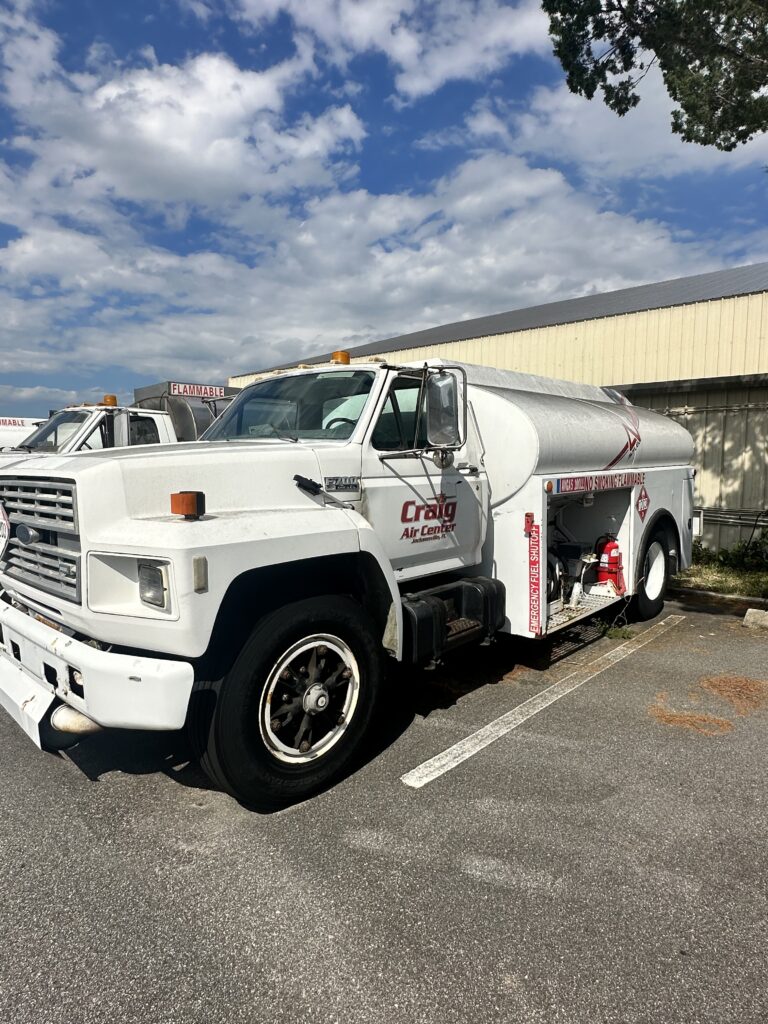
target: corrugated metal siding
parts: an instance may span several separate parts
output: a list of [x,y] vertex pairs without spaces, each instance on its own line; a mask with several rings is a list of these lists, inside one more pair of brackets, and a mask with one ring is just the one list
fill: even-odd
[[675,394],[646,392],[633,397],[636,404],[671,416],[690,431],[695,441],[697,474],[695,503],[705,510],[704,544],[715,549],[731,547],[740,540],[748,540],[759,512],[768,509],[768,387],[701,390]]
[[[438,357],[604,385],[762,373],[768,372],[768,292],[559,325],[387,352],[388,362],[403,362]],[[230,384],[241,387],[263,375],[255,373],[230,378]],[[352,361],[365,361],[384,353],[373,353]]]
[[[355,347],[351,351],[355,357],[372,357],[380,354],[407,351],[474,338],[509,334],[556,325],[575,324],[593,320],[718,300],[733,296],[744,296],[768,291],[768,262],[764,262],[608,292],[583,296],[437,326]],[[330,352],[309,358],[309,362],[327,362],[330,358]],[[264,368],[248,376],[254,377],[272,369],[287,369],[290,363],[276,367]]]
[[562,325],[387,353],[388,362],[411,361],[435,356],[602,385],[751,374],[768,372],[768,293],[659,310],[655,310],[581,323]]

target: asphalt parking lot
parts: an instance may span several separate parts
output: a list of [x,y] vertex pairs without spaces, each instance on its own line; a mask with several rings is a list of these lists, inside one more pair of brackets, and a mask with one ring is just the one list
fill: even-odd
[[[0,1020],[9,1024],[192,1024],[218,1022],[548,1022],[758,1022],[768,1019],[768,802],[765,791],[768,726],[768,634],[745,630],[737,616],[667,605],[661,628],[643,644],[587,626],[545,644],[500,643],[487,650],[466,652],[446,670],[396,675],[380,737],[367,763],[338,786],[305,804],[270,816],[253,815],[208,786],[177,735],[103,734],[63,756],[40,753],[5,715],[0,722]],[[402,777],[553,685],[580,685],[419,789],[404,784]]]

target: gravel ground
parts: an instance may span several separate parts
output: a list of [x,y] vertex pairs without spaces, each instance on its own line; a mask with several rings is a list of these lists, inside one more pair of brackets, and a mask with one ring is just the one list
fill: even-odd
[[63,756],[43,754],[4,716],[0,720],[0,1021],[10,1024],[198,1024],[287,1020],[294,1022],[621,1022],[751,1024],[768,1019],[766,948],[768,937],[768,804],[765,785],[768,691],[768,636],[745,630],[728,611],[711,614],[684,609],[682,622],[423,789],[411,790],[399,780],[404,773],[625,641],[584,627],[549,644],[500,643],[488,651],[472,651],[437,673],[397,673],[380,735],[362,769],[310,802],[270,816],[251,814],[208,785],[177,734],[102,734]]

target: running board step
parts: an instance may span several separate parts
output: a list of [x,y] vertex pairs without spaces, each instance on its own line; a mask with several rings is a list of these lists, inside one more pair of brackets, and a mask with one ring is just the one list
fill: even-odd
[[452,648],[471,641],[484,639],[498,630],[505,622],[505,587],[500,581],[483,577],[472,577],[419,592],[403,594],[403,612],[405,635],[404,659],[413,663],[434,660]]

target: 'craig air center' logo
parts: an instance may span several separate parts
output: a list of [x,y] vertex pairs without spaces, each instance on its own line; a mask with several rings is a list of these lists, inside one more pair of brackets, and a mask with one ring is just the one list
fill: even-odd
[[436,539],[455,532],[457,505],[455,500],[447,500],[445,494],[439,494],[436,499],[422,503],[413,500],[407,501],[403,504],[401,512],[401,522],[406,525],[401,535],[400,540],[408,540],[414,543]]

